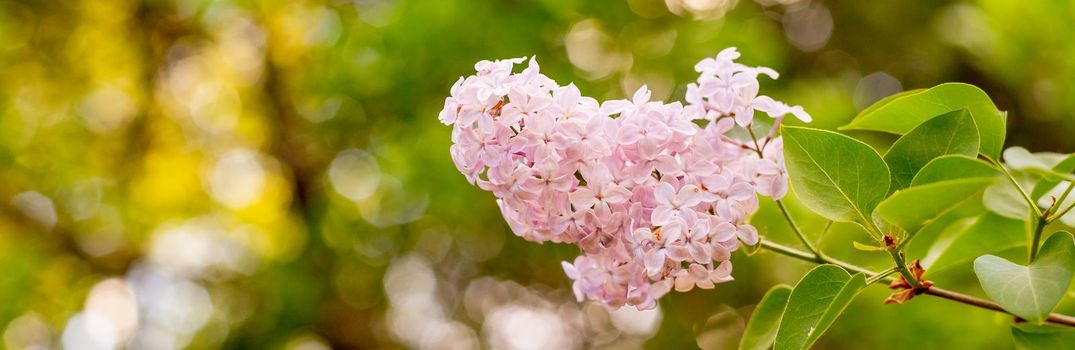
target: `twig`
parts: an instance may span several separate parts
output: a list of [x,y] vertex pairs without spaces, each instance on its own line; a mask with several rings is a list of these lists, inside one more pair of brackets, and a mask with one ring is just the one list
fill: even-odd
[[[762,247],[774,252],[801,260],[820,264],[824,263],[836,265],[853,272],[864,273],[870,278],[880,274],[849,263],[828,257],[823,254],[817,255],[765,240],[760,241]],[[924,294],[938,297],[981,308],[1004,313],[1015,316],[991,301],[933,286],[926,288]],[[1075,328],[1075,317],[1055,313],[1051,313],[1046,320],[1051,323]],[[879,280],[891,280],[891,278],[883,278]]]

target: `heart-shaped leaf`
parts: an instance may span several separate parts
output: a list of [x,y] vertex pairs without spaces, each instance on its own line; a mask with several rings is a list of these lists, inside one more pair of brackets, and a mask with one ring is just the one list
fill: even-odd
[[889,185],[889,172],[887,166],[874,149],[862,142],[841,134],[830,131],[798,127],[782,127],[785,146],[784,155],[792,185],[803,204],[815,212],[831,220],[845,222],[857,221],[864,224],[868,223],[874,208],[886,196]]
[[959,203],[974,197],[990,185],[995,182],[995,178],[969,178],[965,179],[949,180],[912,187],[898,191],[878,205],[877,211],[884,219],[909,232],[917,232],[922,226],[953,208]]
[[884,156],[892,175],[891,192],[908,187],[919,170],[933,159],[943,155],[957,154],[967,156],[976,156],[979,145],[979,136],[974,121],[966,109],[960,109],[930,119],[918,126],[896,141]]
[[771,348],[776,337],[777,329],[792,290],[790,286],[781,284],[773,287],[768,291],[753,311],[752,315],[747,325],[743,336],[740,342],[739,349],[747,349],[766,350]]
[[1046,350],[1070,348],[1075,342],[1075,329],[1069,328],[1042,325],[1028,324],[1013,324],[1011,329],[1013,337],[1017,350]]
[[1035,261],[1028,266],[1019,265],[992,255],[983,255],[974,261],[974,270],[986,294],[1004,309],[1024,319],[1038,323],[1043,322],[1067,290],[1075,270],[1075,243],[1070,233],[1061,231],[1054,234],[1045,241]]
[[945,83],[926,90],[902,94],[891,99],[886,98],[862,112],[849,124],[841,128],[841,130],[871,130],[902,134],[907,133],[923,122],[941,114],[965,108],[968,109],[976,124],[980,137],[979,152],[992,159],[999,159],[1005,136],[1005,113],[999,111],[985,92],[972,85],[961,83]]
[[865,276],[861,274],[850,275],[843,269],[834,265],[821,265],[808,272],[796,285],[790,296],[777,332],[774,349],[779,350],[809,348],[831,325],[858,293],[866,287]]
[[992,177],[999,173],[993,166],[981,160],[975,158],[962,155],[946,155],[934,159],[925,165],[912,180],[911,186],[915,186],[947,180],[967,178],[984,177]]

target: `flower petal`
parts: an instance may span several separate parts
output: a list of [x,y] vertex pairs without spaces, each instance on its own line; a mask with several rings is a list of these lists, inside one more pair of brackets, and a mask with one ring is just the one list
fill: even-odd
[[645,267],[647,274],[651,275],[651,276],[659,274],[664,267],[666,255],[663,249],[653,249],[645,255],[644,259]]
[[584,186],[578,188],[569,195],[569,199],[576,210],[582,210],[590,208],[598,201],[593,190]]
[[740,225],[737,230],[737,235],[745,244],[750,245],[754,245],[758,243],[759,239],[757,230],[751,225]]
[[634,194],[625,188],[625,187],[617,185],[611,184],[606,187],[606,188],[603,194],[605,201],[612,204],[620,204],[626,202]]
[[713,240],[718,241],[725,241],[734,238],[737,234],[736,226],[728,222],[724,222],[717,225],[713,230]]
[[660,182],[654,190],[654,199],[661,204],[672,205],[676,195],[675,190],[672,185],[666,182]]

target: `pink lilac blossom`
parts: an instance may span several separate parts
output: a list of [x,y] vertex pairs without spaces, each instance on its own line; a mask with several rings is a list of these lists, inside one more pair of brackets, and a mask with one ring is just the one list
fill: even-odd
[[[641,309],[654,308],[657,300],[671,290],[686,291],[732,280],[730,254],[744,244],[758,244],[758,231],[746,221],[758,209],[758,194],[778,199],[787,194],[787,177],[776,127],[788,113],[807,123],[811,118],[800,106],[790,106],[759,94],[758,76],[778,77],[773,69],[747,66],[734,62],[740,55],[733,47],[695,65],[700,78],[687,86],[686,104],[651,101],[651,92],[643,85],[630,100],[599,101],[582,95],[574,84],[561,86],[541,73],[533,57],[521,73],[513,73],[513,66],[526,62],[525,58],[478,62],[476,74],[457,80],[438,117],[442,123],[453,126],[451,156],[459,171],[473,184],[493,194],[505,220],[515,234],[529,241],[577,244],[582,254],[563,267],[579,300],[590,299],[614,309],[628,304]],[[755,126],[755,111],[774,117],[773,126],[761,139],[745,139],[731,135]]]

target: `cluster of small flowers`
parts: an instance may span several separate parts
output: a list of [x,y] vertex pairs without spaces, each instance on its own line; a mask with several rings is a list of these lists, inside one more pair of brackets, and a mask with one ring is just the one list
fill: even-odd
[[[562,87],[541,73],[534,58],[521,73],[511,73],[514,65],[523,63],[526,58],[476,63],[477,74],[457,80],[438,118],[446,125],[454,125],[450,153],[458,169],[470,182],[494,194],[504,217],[515,234],[530,241],[576,243],[583,252],[573,263],[562,263],[578,298],[596,300],[613,309],[627,304],[646,310],[671,289],[713,288],[714,284],[732,280],[730,255],[742,242],[751,246],[759,241],[757,230],[746,221],[758,209],[758,194],[780,199],[787,192],[787,179],[775,126],[788,113],[808,122],[809,117],[799,106],[791,107],[759,94],[758,74],[777,78],[772,69],[746,66],[733,62],[739,55],[733,47],[698,63],[699,80],[688,86],[687,105],[650,101],[650,91],[642,86],[631,99],[602,102],[583,96],[573,83]],[[768,134],[754,140],[731,137],[732,129],[750,130],[755,110],[777,118]]]

